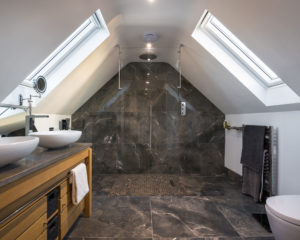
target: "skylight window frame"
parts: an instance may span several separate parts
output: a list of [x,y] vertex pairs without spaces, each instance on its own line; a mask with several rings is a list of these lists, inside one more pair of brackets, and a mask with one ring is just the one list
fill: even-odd
[[277,86],[284,84],[282,80],[261,60],[248,48],[232,33],[215,17],[211,13],[206,10],[202,17],[200,21],[200,27],[204,30],[216,41],[226,48],[229,53],[241,64],[253,74],[263,85],[263,86],[267,88]]
[[[87,19],[51,53],[21,82],[1,103],[8,103],[18,105],[19,103],[19,96],[21,95],[25,97],[30,95],[35,95],[36,93],[34,89],[26,86],[31,86],[31,82],[41,75],[47,79],[47,90],[42,97],[33,99],[32,106],[35,107],[65,79],[73,71],[94,51],[110,36],[109,30],[101,13],[100,9],[98,9]],[[10,109],[0,116],[0,119],[7,118],[22,112],[21,110],[16,110]]]
[[80,45],[86,40],[93,35],[94,32],[99,31],[107,31],[107,27],[102,24],[103,19],[102,19],[100,10],[98,10],[90,17],[79,27],[61,44],[41,63],[34,71],[30,73],[28,77],[26,77],[25,81],[34,81],[37,77],[42,76],[46,76],[49,74],[67,58],[73,51],[75,49]]

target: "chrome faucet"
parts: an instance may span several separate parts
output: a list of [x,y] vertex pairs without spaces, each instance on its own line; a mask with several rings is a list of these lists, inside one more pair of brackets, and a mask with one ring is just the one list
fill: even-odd
[[28,107],[22,106],[21,105],[7,104],[0,103],[0,108],[6,108],[5,110],[0,113],[0,116],[4,114],[4,113],[10,109],[21,109],[25,111],[29,110],[28,109]]
[[[28,110],[29,114],[25,116],[25,136],[26,136],[30,135],[28,134],[34,131],[34,119],[37,118],[49,118],[49,115],[33,115],[32,112],[32,98],[35,97],[40,97],[40,94],[39,96],[29,95],[31,96],[27,99],[25,100],[28,100]],[[22,101],[24,100],[26,99],[22,99]]]
[[[31,93],[29,98],[23,98],[22,95],[19,95],[19,105],[9,104],[4,104],[0,103],[0,107],[3,108],[7,108],[1,114],[0,112],[0,116],[4,113],[9,109],[21,109],[27,112],[28,110],[28,115],[26,115],[25,120],[25,136],[28,136],[30,132],[34,131],[34,119],[37,118],[49,118],[49,115],[33,115],[32,112],[32,98],[36,97],[40,98],[41,97],[40,93],[38,96],[32,95],[31,96]],[[23,106],[23,101],[26,100],[28,101],[28,106]]]

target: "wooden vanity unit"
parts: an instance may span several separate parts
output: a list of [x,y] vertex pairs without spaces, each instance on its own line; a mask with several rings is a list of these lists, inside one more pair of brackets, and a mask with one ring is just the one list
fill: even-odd
[[[23,240],[62,239],[76,220],[82,213],[85,218],[91,216],[92,200],[92,151],[89,144],[76,143],[69,147],[62,149],[49,151],[44,149],[39,149],[28,157],[13,164],[0,169],[0,239],[7,240],[13,239]],[[71,185],[69,182],[70,170],[80,163],[85,163],[87,167],[88,179],[90,191],[82,201],[77,205],[72,205]]]

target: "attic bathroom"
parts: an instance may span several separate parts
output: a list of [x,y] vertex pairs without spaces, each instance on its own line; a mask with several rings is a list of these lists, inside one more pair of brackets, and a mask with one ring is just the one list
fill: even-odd
[[0,239],[97,240],[232,240],[300,240],[300,168],[298,140],[300,133],[300,88],[298,74],[300,32],[298,27],[300,2],[292,0],[283,1],[191,0],[71,0],[38,1],[34,0],[2,0],[0,4],[1,47],[0,67]]

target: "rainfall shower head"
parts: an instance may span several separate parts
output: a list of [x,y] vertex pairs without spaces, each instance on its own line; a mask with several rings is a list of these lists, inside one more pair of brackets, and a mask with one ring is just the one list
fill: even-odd
[[158,55],[152,54],[144,53],[146,54],[142,54],[138,57],[143,60],[150,61],[154,60],[158,57],[156,56]]

